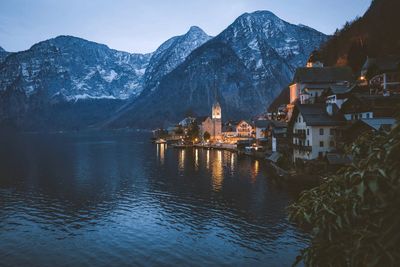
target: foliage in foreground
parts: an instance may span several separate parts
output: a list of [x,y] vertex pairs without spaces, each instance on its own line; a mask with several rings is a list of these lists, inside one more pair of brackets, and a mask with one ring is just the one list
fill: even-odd
[[400,127],[398,124],[389,134],[365,135],[359,138],[352,148],[354,162],[352,166],[341,170],[338,174],[331,177],[320,186],[302,193],[298,201],[289,207],[289,218],[302,225],[311,227],[313,231],[313,237],[308,247],[301,254],[297,261],[303,260],[307,266],[396,266],[400,265]]

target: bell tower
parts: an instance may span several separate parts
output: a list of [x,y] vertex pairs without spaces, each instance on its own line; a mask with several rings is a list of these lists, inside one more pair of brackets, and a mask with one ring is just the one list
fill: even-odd
[[217,102],[215,102],[212,107],[212,119],[221,119],[221,107],[219,103]]

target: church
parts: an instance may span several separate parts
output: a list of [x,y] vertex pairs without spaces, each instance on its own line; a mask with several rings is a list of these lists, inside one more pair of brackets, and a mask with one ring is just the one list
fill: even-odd
[[204,136],[204,133],[208,132],[210,135],[210,141],[217,141],[222,139],[222,121],[221,116],[222,118],[221,108],[220,104],[217,102],[215,102],[212,107],[212,113],[211,117],[206,117],[201,123],[200,129],[201,135],[202,136]]

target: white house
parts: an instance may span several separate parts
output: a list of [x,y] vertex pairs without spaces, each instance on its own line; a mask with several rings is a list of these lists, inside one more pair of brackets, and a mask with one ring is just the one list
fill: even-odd
[[343,116],[334,113],[330,105],[320,104],[296,104],[293,111],[293,115],[289,123],[289,127],[292,136],[293,156],[293,162],[299,159],[306,160],[312,160],[324,157],[329,152],[334,151],[336,146],[335,139],[335,129],[345,123]]

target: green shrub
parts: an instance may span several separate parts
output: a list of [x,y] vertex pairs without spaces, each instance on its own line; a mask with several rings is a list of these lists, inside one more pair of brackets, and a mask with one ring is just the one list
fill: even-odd
[[400,189],[399,185],[400,177],[400,128],[398,124],[389,134],[367,135],[360,137],[352,147],[353,159],[353,165],[343,169],[316,188],[303,192],[297,202],[289,207],[289,218],[293,221],[312,228],[312,239],[308,247],[302,251],[298,261],[303,261],[308,266],[399,266],[400,262]]

